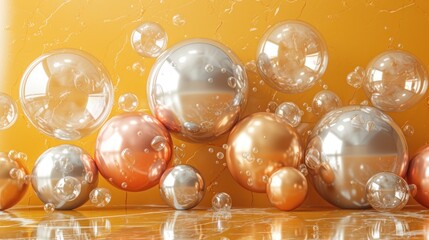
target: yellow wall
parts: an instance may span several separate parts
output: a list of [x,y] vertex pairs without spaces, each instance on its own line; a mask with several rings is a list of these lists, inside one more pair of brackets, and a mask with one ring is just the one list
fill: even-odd
[[[145,21],[154,21],[163,26],[168,35],[168,48],[180,41],[191,38],[208,38],[216,40],[231,48],[245,64],[255,59],[257,45],[265,30],[276,23],[288,19],[297,19],[305,21],[317,28],[326,40],[329,52],[329,64],[322,83],[301,94],[289,95],[277,92],[266,85],[261,85],[259,75],[248,70],[250,89],[249,100],[245,115],[264,110],[272,99],[276,102],[293,101],[302,107],[304,103],[310,103],[315,93],[321,90],[324,84],[339,95],[344,104],[359,104],[366,99],[362,89],[356,91],[346,83],[346,75],[357,66],[365,66],[376,54],[389,49],[403,49],[415,54],[429,68],[429,0],[329,0],[281,0],[277,1],[259,0],[210,0],[110,1],[98,0],[44,1],[10,0],[0,2],[0,91],[9,94],[17,101],[21,76],[29,64],[42,53],[58,48],[77,48],[89,52],[101,61],[110,73],[115,89],[115,103],[111,117],[119,113],[117,102],[118,97],[125,92],[134,92],[140,99],[139,110],[149,112],[146,97],[146,80],[154,59],[143,58],[133,51],[129,41],[132,30]],[[222,146],[226,141],[226,136],[208,144],[192,144],[174,139],[174,144],[184,150],[184,156],[178,161],[196,166],[202,173],[208,185],[208,190],[201,206],[208,206],[215,192],[226,191],[233,197],[233,206],[270,206],[265,194],[253,194],[236,184],[224,165],[225,159],[216,162],[216,152],[223,151]],[[14,126],[0,133],[0,151],[18,150],[26,153],[29,158],[27,165],[30,170],[38,156],[48,148],[65,142],[41,134],[27,121],[20,107],[19,118]],[[418,105],[402,113],[389,113],[400,127],[407,122],[415,128],[415,133],[407,138],[411,155],[427,141],[429,114],[426,96]],[[157,186],[147,191],[138,193],[128,193],[128,204],[162,204]],[[103,179],[100,184],[109,187],[113,193],[112,204],[125,204],[126,193],[112,187]],[[81,146],[93,155],[96,133],[72,143]],[[329,205],[312,190],[304,206],[324,206]],[[31,188],[20,204],[41,204]],[[172,17],[179,13],[186,22],[180,26],[173,25]],[[318,119],[307,111],[303,118],[303,122],[313,122]],[[133,71],[131,66],[135,63],[141,63],[145,72]],[[214,147],[215,153],[208,153],[208,147]]]

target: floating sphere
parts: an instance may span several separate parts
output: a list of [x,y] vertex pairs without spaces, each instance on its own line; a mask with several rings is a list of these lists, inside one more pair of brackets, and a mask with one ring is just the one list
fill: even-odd
[[318,116],[322,116],[327,113],[342,106],[342,102],[340,98],[334,92],[327,90],[322,90],[315,95],[313,99],[312,106],[312,110],[314,114]]
[[205,185],[204,180],[200,174],[196,169],[191,166],[187,165],[177,165],[177,166],[167,169],[162,176],[159,184],[160,190],[160,194],[165,203],[174,208],[178,210],[183,210],[190,209],[198,205],[202,199],[204,195],[205,191]]
[[147,95],[151,111],[170,131],[183,140],[199,142],[212,140],[225,133],[231,129],[239,119],[240,112],[244,109],[247,101],[248,85],[247,78],[244,68],[238,58],[228,49],[219,43],[204,39],[192,39],[178,44],[169,49],[158,58],[151,70],[147,85]]
[[35,59],[26,70],[21,80],[20,91],[20,99],[23,110],[26,116],[32,124],[35,127],[41,132],[50,136],[63,140],[76,140],[88,135],[95,131],[107,118],[110,113],[113,103],[113,87],[110,79],[108,73],[100,62],[90,55],[80,50],[66,49],[49,52]]
[[157,57],[166,49],[168,38],[166,33],[162,27],[158,24],[153,22],[146,22],[134,29],[131,35],[131,42],[133,49],[143,57],[148,57],[153,58]]
[[267,186],[267,194],[270,201],[276,208],[287,211],[292,210],[300,206],[304,201],[307,195],[308,190],[308,186],[307,181],[304,175],[298,170],[292,167],[285,167],[278,170],[271,175],[268,181]]
[[367,199],[370,205],[375,209],[379,211],[396,211],[400,210],[407,204],[409,197],[409,192],[410,190],[407,183],[404,179],[397,175],[393,173],[389,172],[380,172],[371,177],[368,181],[366,185],[366,193]]
[[300,110],[298,106],[292,102],[284,102],[277,107],[275,112],[276,116],[277,116],[293,127],[297,127],[301,122],[301,118],[303,114],[304,114],[302,110]]
[[25,175],[27,175],[28,171],[21,161],[9,158],[7,153],[0,152],[0,212],[13,206],[20,201],[25,194],[27,190],[29,184],[25,179]]
[[406,172],[408,161],[408,149],[405,137],[400,129],[391,118],[376,108],[365,106],[349,106],[333,110],[325,115],[315,126],[309,138],[307,147],[305,160],[315,188],[324,199],[336,206],[342,208],[368,208],[369,204],[366,197],[365,187],[369,178],[378,173],[388,171],[403,177]]
[[400,50],[391,50],[382,53],[374,58],[368,65],[366,72],[366,76],[363,87],[367,96],[371,101],[374,106],[384,111],[403,111],[410,108],[423,98],[427,90],[429,77],[426,69],[422,62],[413,55],[407,52]]
[[285,21],[275,25],[268,30],[261,39],[257,51],[257,67],[263,79],[272,87],[282,92],[291,94],[295,93],[299,93],[311,88],[324,73],[327,67],[328,61],[328,54],[326,45],[322,37],[315,28],[306,23],[299,21]]
[[18,109],[16,104],[14,100],[8,95],[4,93],[0,93],[0,130],[4,130],[9,128],[16,122],[18,115]]
[[226,160],[229,171],[235,180],[243,187],[254,192],[266,192],[266,188],[269,177],[277,170],[283,167],[298,167],[303,155],[303,151],[299,137],[295,129],[272,113],[261,112],[253,114],[243,119],[234,127],[229,136],[228,141],[228,147],[226,151]]
[[229,194],[228,194],[224,192],[220,192],[222,193],[217,193],[212,199],[212,208],[216,211],[227,211],[231,209],[232,204],[232,200]]
[[139,102],[138,98],[135,94],[131,93],[125,93],[120,96],[118,100],[118,104],[120,109],[125,112],[131,112],[135,111],[138,106]]
[[103,207],[107,206],[110,202],[112,197],[110,192],[108,189],[104,188],[94,188],[90,193],[89,198],[91,203],[95,206],[100,208]]
[[424,207],[429,208],[429,184],[428,186],[429,178],[429,145],[425,145],[420,149],[417,152],[410,162],[407,175],[407,179],[408,183],[416,186],[415,194],[414,199]]
[[95,150],[95,161],[102,176],[106,179],[108,179],[111,184],[120,189],[133,192],[146,190],[156,185],[161,177],[171,159],[172,151],[172,140],[170,135],[166,128],[155,118],[147,114],[134,112],[136,113],[126,113],[113,117],[103,126],[98,135]]
[[[79,147],[65,144],[50,148],[43,153],[36,161],[32,173],[31,181],[33,188],[40,200],[46,203],[53,204],[56,209],[67,210],[76,208],[84,204],[89,199],[89,193],[98,185],[98,171],[95,163],[91,156]],[[89,171],[92,175],[91,182],[87,181]]]

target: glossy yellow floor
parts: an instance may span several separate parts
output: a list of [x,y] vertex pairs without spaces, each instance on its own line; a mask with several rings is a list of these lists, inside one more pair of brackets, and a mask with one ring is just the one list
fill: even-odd
[[95,238],[108,239],[252,239],[402,239],[429,239],[429,210],[410,206],[403,211],[392,213],[382,213],[371,210],[362,210],[358,211],[331,209],[305,209],[289,212],[284,212],[271,208],[249,208],[243,209],[237,208],[227,212],[216,212],[210,209],[202,209],[183,211],[177,211],[170,208],[154,207],[112,207],[108,209],[99,209],[83,208],[73,211],[58,211],[48,214],[40,208],[19,208],[6,212],[0,212],[0,238],[59,239],[91,239]]

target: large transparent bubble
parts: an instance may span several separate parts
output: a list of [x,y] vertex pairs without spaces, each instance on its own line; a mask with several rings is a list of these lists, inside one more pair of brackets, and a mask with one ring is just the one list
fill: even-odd
[[403,111],[415,105],[425,95],[428,85],[428,74],[423,64],[414,56],[407,52],[399,50],[391,50],[382,53],[374,58],[368,65],[366,72],[366,77],[364,83],[364,89],[367,96],[371,101],[374,106],[384,111]]
[[325,72],[328,62],[328,54],[326,45],[323,39],[316,29],[306,23],[298,21],[285,21],[275,25],[268,30],[260,40],[257,52],[257,66],[260,73],[264,80],[272,87],[284,93],[300,93],[312,87],[316,82]]
[[67,49],[63,49],[44,54],[32,62],[26,70],[21,80],[20,93],[20,100],[25,114],[32,124],[40,131],[45,134],[64,140],[74,140],[79,139],[91,133],[99,127],[107,118],[111,110],[113,103],[113,87],[108,73],[100,62],[90,55],[80,50]]

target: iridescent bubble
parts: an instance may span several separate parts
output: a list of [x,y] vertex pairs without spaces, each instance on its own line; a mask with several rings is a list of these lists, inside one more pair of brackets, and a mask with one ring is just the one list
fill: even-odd
[[15,102],[10,96],[4,93],[0,93],[0,130],[4,130],[10,128],[15,122],[17,120],[18,112],[17,106]]
[[76,178],[68,176],[65,177],[60,179],[57,183],[54,189],[54,192],[56,196],[65,201],[72,201],[78,197],[81,191],[81,183]]
[[152,139],[151,143],[151,147],[156,151],[161,151],[165,148],[166,144],[166,139],[164,137],[160,136],[156,136]]
[[294,127],[298,126],[300,124],[303,113],[296,104],[295,104],[291,102],[284,102],[277,107],[275,113],[278,117],[289,124]]
[[46,203],[44,206],[44,211],[47,213],[51,213],[55,211],[55,205],[52,203]]
[[315,95],[313,99],[312,106],[312,110],[314,114],[318,116],[322,116],[327,113],[333,110],[342,106],[342,102],[340,98],[333,92],[328,90],[322,90]]
[[375,175],[369,179],[366,185],[366,194],[369,204],[375,209],[379,211],[397,211],[402,209],[408,202],[410,189],[408,185],[404,179],[397,175],[393,173],[389,172],[382,172]]
[[257,67],[263,79],[272,87],[282,92],[291,94],[295,93],[299,93],[311,88],[324,73],[328,63],[328,54],[326,45],[322,37],[315,28],[308,24],[300,21],[286,21],[277,24],[270,28],[260,40],[257,52]]
[[20,91],[20,99],[23,110],[26,116],[33,125],[42,133],[64,140],[76,140],[88,135],[93,132],[106,120],[110,113],[113,103],[113,87],[109,76],[103,65],[91,55],[79,50],[64,49],[50,52],[43,55],[33,61],[26,70],[21,80]]
[[89,198],[92,204],[96,207],[103,207],[107,206],[110,202],[112,197],[110,192],[108,189],[104,188],[94,188],[90,193]]
[[364,89],[367,96],[371,101],[374,106],[384,111],[403,111],[410,108],[420,101],[427,91],[428,83],[428,73],[421,61],[411,54],[407,52],[399,50],[391,50],[382,53],[374,58],[368,65],[366,72],[366,76],[364,84]]
[[181,16],[183,15],[177,14],[172,17],[173,24],[177,26],[181,26],[185,24],[186,22],[186,20]]
[[133,31],[131,35],[131,42],[132,46],[137,53],[144,57],[149,57],[153,58],[157,57],[165,50],[167,45],[168,39],[167,35],[163,28],[159,24],[152,22],[147,22],[142,24]]
[[138,98],[135,94],[131,93],[125,93],[120,96],[118,100],[118,104],[120,109],[126,112],[130,112],[135,111],[135,110],[138,106],[139,102]]
[[349,85],[355,88],[360,88],[362,85],[365,78],[365,69],[359,66],[357,66],[353,71],[348,74],[346,79],[348,84]]
[[212,206],[215,211],[227,211],[231,209],[232,204],[232,200],[229,194],[225,193],[226,192],[220,192],[222,193],[217,193],[212,199]]

